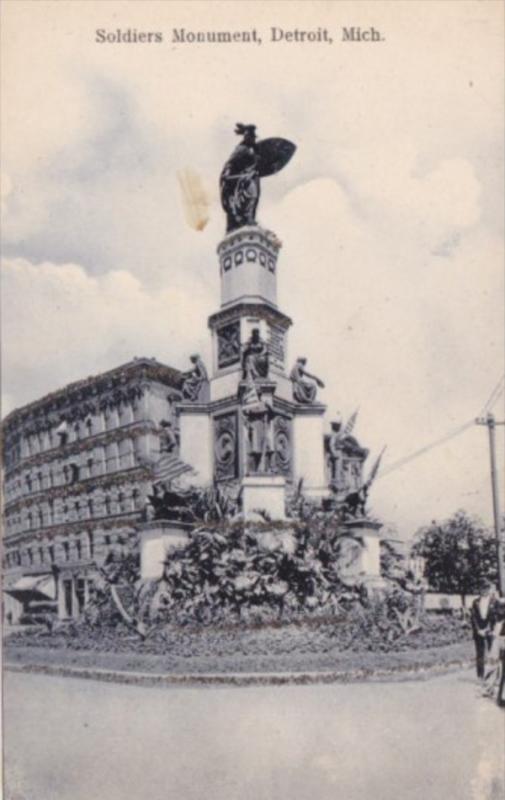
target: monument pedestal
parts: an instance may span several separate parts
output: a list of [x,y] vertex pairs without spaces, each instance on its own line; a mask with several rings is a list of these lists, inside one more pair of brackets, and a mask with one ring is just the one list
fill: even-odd
[[285,479],[281,476],[267,475],[245,476],[242,481],[242,507],[245,520],[258,512],[265,511],[272,520],[281,520],[285,519]]
[[192,466],[196,473],[192,480],[195,485],[202,486],[210,484],[213,478],[213,465],[211,421],[207,404],[193,403],[178,403],[177,412],[179,420],[180,444],[179,454],[182,461]]
[[295,484],[303,478],[303,493],[309,497],[314,498],[325,497],[328,493],[328,489],[325,471],[324,436],[324,415],[326,407],[318,402],[310,405],[296,406],[293,422],[293,436],[294,478]]
[[380,558],[380,536],[379,532],[382,524],[364,518],[359,518],[343,523],[342,527],[349,535],[349,537],[359,541],[361,545],[361,549],[354,565],[354,572],[365,584],[371,588],[380,588],[384,585],[384,581],[381,575]]
[[164,563],[168,555],[174,550],[185,545],[189,540],[189,535],[192,525],[188,523],[164,520],[154,520],[141,524],[140,529],[140,566],[141,578],[145,580],[155,580],[161,578],[163,573]]

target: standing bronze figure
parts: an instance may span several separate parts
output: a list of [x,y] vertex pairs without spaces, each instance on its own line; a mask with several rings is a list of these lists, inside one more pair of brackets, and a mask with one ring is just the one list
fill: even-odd
[[260,178],[276,173],[286,165],[297,147],[287,139],[273,138],[256,141],[256,126],[237,123],[235,133],[243,137],[225,164],[220,177],[220,189],[222,206],[227,216],[227,234],[244,226],[256,225],[256,211],[260,195]]

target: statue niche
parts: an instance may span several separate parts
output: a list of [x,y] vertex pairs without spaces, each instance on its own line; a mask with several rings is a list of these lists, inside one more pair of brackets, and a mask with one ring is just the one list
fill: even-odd
[[234,132],[243,137],[223,167],[220,178],[221,203],[227,217],[227,234],[244,226],[256,224],[256,212],[260,195],[260,178],[271,175],[279,171],[288,163],[296,149],[294,144],[285,139],[273,138],[256,141],[256,125],[237,123]]
[[254,328],[251,332],[251,336],[244,346],[242,354],[242,380],[252,381],[268,378],[269,368],[269,351],[267,343],[261,338],[259,328]]
[[270,473],[274,472],[275,440],[273,422],[276,415],[271,403],[264,400],[261,392],[258,392],[256,401],[244,406],[242,410],[245,423],[247,464],[246,473],[250,475]]

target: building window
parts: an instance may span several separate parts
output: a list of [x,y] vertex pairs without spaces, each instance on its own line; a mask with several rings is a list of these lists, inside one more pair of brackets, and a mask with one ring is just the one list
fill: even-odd
[[140,493],[138,489],[134,488],[132,492],[133,509],[136,510],[139,508],[140,500]]
[[93,499],[89,498],[87,502],[88,512],[89,516],[92,517],[94,516],[94,504]]
[[73,461],[70,465],[70,483],[74,483],[79,481],[79,466],[74,462]]
[[79,614],[83,612],[85,606],[85,602],[86,590],[85,592],[86,583],[84,578],[78,578],[75,583],[75,593],[77,601],[78,610]]
[[62,543],[64,544],[63,545],[64,557],[66,561],[68,561],[70,557],[70,550],[69,543],[70,542],[66,541]]
[[66,465],[64,465],[63,469],[64,483],[68,483],[69,481],[69,467]]
[[89,436],[91,436],[93,431],[93,421],[91,417],[87,417],[85,421],[85,425],[87,434]]
[[110,535],[105,535],[104,538],[104,542],[106,546],[110,546],[111,542],[111,540]]
[[58,441],[59,446],[64,446],[68,441],[68,427],[66,421],[63,419],[59,426],[55,430]]
[[92,457],[89,457],[87,461],[88,477],[92,477],[93,473],[93,469],[94,461]]
[[27,515],[27,528],[30,529],[32,528],[33,521],[31,512],[30,511]]
[[76,547],[76,551],[78,560],[81,560],[82,556],[82,543],[80,539],[77,539],[75,543]]
[[31,548],[27,548],[27,551],[28,561],[30,565],[33,565],[33,552]]
[[104,447],[98,447],[100,448],[95,448],[93,461],[94,473],[95,475],[99,475],[103,474],[106,470],[105,449]]
[[129,438],[121,441],[119,445],[120,461],[120,468],[125,469],[131,468],[135,466],[135,458],[134,445],[132,440]]
[[27,491],[30,492],[32,491],[32,480],[30,475],[26,475],[25,478],[26,483],[27,487]]
[[91,559],[94,555],[94,534],[92,531],[88,531],[89,548],[89,552]]
[[73,584],[72,580],[66,580],[62,581],[63,589],[65,613],[67,617],[72,617],[73,613]]
[[50,545],[48,548],[49,556],[51,563],[54,563],[55,561],[55,554],[54,545]]
[[106,469],[107,473],[113,472],[118,469],[118,446],[116,442],[112,442],[106,446]]
[[39,547],[39,559],[41,564],[43,564],[45,560],[43,547]]
[[117,408],[113,407],[110,407],[106,409],[104,416],[105,416],[105,430],[112,430],[118,427],[119,421]]
[[106,516],[111,514],[111,501],[109,495],[105,495],[104,502]]

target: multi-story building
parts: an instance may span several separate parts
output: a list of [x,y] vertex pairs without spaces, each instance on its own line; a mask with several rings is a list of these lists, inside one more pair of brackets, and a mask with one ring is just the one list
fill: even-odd
[[4,572],[4,614],[9,622],[16,622],[29,612],[46,607],[56,608],[60,618],[77,616],[85,605],[98,564],[111,552],[123,547],[135,531],[151,483],[152,465],[160,457],[161,420],[176,420],[174,404],[181,396],[181,373],[152,359],[139,358],[108,372],[73,383],[9,414],[3,423],[4,515],[3,562]]

